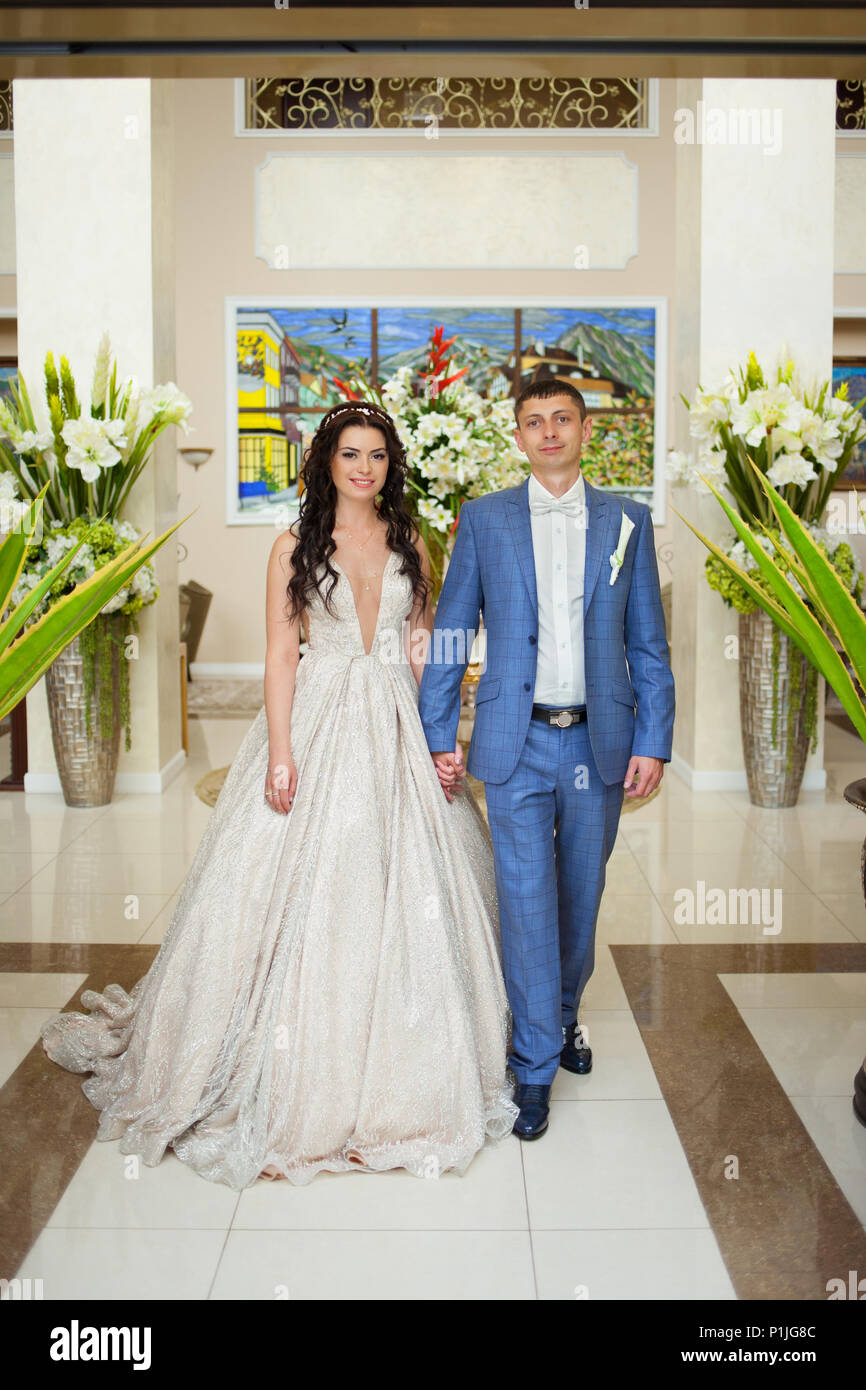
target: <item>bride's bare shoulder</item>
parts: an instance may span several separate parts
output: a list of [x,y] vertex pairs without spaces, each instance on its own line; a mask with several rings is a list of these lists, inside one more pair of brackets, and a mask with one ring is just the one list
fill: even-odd
[[289,568],[293,552],[298,542],[298,536],[294,528],[295,523],[276,537],[271,550],[269,560],[269,567],[278,566],[285,571]]

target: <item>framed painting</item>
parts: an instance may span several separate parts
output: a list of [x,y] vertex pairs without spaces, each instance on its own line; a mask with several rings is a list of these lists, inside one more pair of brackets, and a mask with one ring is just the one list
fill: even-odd
[[9,383],[17,385],[18,366],[17,359],[13,358],[0,356],[0,397],[4,396],[8,394],[8,387]]
[[[847,383],[849,400],[855,404],[863,401],[866,396],[866,357],[838,357],[833,360],[832,375],[832,387],[834,394],[843,382]],[[835,490],[844,489],[866,490],[866,439],[855,446],[852,456],[847,467],[836,481]]]
[[226,300],[227,524],[285,526],[296,516],[303,453],[320,417],[344,397],[335,381],[358,375],[382,387],[398,368],[424,369],[432,329],[442,324],[446,338],[457,337],[450,352],[456,367],[467,367],[467,381],[480,395],[515,398],[532,380],[559,377],[579,388],[594,419],[593,435],[583,454],[582,468],[590,484],[647,502],[656,524],[664,523],[666,428],[667,307],[665,299],[424,299],[319,299],[271,297]]

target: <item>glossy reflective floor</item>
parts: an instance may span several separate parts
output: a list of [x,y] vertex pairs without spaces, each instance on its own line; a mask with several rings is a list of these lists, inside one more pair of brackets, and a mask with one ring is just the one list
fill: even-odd
[[44,1299],[488,1298],[493,1299],[825,1299],[829,1280],[866,1272],[866,1133],[851,1108],[852,1079],[866,1052],[866,917],[858,869],[866,818],[842,801],[841,786],[866,774],[866,757],[859,741],[827,723],[828,791],[804,793],[797,808],[776,812],[751,807],[746,793],[691,793],[668,766],[659,798],[622,818],[599,919],[596,964],[581,1013],[595,1056],[591,1075],[556,1077],[549,1133],[532,1145],[509,1139],[480,1153],[465,1176],[422,1181],[402,1173],[321,1175],[306,1189],[260,1182],[240,1194],[202,1179],[169,1154],[157,1168],[140,1167],[112,1143],[94,1143],[96,1116],[76,1078],[47,1061],[38,1042],[38,1024],[88,987],[135,983],[153,959],[208,816],[192,787],[207,770],[230,762],[249,720],[192,720],[191,755],[184,773],[161,797],[120,796],[107,808],[72,811],[59,796],[0,794],[0,1276],[41,1278]]

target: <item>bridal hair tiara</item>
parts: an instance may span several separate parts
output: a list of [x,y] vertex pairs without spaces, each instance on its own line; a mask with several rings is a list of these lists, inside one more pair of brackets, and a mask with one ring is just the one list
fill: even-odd
[[334,418],[338,415],[347,412],[367,414],[381,419],[387,416],[387,412],[377,406],[364,403],[356,403],[346,402],[332,407],[324,418]]

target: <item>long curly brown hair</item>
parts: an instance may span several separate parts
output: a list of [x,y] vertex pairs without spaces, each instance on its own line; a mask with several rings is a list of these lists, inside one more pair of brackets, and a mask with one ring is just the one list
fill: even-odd
[[[329,612],[333,612],[332,595],[339,576],[329,561],[337,548],[332,536],[335,523],[337,495],[331,469],[343,428],[352,425],[379,428],[385,437],[388,456],[388,471],[378,499],[377,514],[388,524],[387,545],[402,557],[400,572],[410,577],[416,602],[422,607],[426,602],[430,586],[423,574],[415,542],[418,532],[407,507],[404,494],[407,470],[405,450],[390,415],[375,403],[360,401],[339,403],[323,416],[304,455],[301,473],[305,489],[301,499],[298,520],[289,528],[298,540],[292,554],[293,573],[286,590],[291,618],[300,617],[312,593],[319,592]],[[324,576],[318,572],[322,564],[326,570]]]

